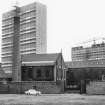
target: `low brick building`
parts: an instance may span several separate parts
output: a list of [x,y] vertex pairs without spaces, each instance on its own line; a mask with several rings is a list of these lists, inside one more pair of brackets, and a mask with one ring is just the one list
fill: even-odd
[[[22,56],[21,63],[21,75],[17,75],[20,81],[8,81],[8,82],[5,87],[6,87],[7,91],[5,92],[10,93],[25,93],[23,92],[29,89],[34,88],[36,88],[34,89],[39,90],[43,93],[63,93],[64,91],[66,79],[66,72],[67,68],[64,61],[62,54],[63,53],[56,53],[52,54],[34,54]],[[12,75],[11,76],[12,78]]]
[[[92,84],[91,86],[92,83],[94,84],[93,81],[95,81],[95,84],[97,80],[99,85],[99,81],[101,81],[105,80],[105,59],[98,59],[96,60],[92,60],[78,61],[66,62],[67,68],[68,66],[67,77],[66,82],[68,87],[73,86],[71,85],[76,85],[80,88],[78,89],[81,89],[81,81],[84,81],[84,85],[85,91],[86,93],[86,91],[89,92],[90,95],[90,92],[93,92],[89,89],[93,89],[94,91],[95,87],[94,89]],[[100,84],[104,83],[105,82],[101,82]],[[92,82],[90,85],[88,84],[91,82]],[[101,84],[100,87],[101,89]],[[86,88],[87,87],[89,88]]]
[[[35,81],[38,83],[33,85],[33,86],[35,85],[36,89],[38,89],[42,91],[44,92],[42,93],[59,93],[64,92],[65,81],[66,79],[66,75],[65,71],[67,70],[62,54],[63,53],[55,53],[51,54],[36,54],[24,56],[22,58],[22,62],[21,77],[21,81],[27,82],[25,81],[30,81],[35,83]],[[43,84],[44,82],[44,86],[42,86]],[[47,89],[46,91],[46,87],[47,85]]]
[[52,81],[61,80],[65,80],[65,72],[64,72],[66,68],[63,58],[61,53],[57,53],[53,54],[38,54],[34,55],[36,54],[27,55],[22,58],[22,63],[21,78],[22,76],[21,80],[24,81],[33,81],[31,80],[36,81]]
[[68,67],[68,72],[70,72],[68,73],[73,72],[73,74],[76,80],[85,80],[83,79],[87,80],[85,79],[92,80],[102,80],[102,76],[105,75],[105,59],[102,59],[98,60],[92,60],[82,61],[78,61],[66,62],[66,63]]

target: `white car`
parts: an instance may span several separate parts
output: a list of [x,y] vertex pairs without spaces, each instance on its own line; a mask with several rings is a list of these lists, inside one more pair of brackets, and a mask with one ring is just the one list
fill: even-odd
[[30,89],[27,91],[25,91],[25,94],[28,95],[37,95],[35,96],[40,95],[41,95],[41,92],[34,89]]

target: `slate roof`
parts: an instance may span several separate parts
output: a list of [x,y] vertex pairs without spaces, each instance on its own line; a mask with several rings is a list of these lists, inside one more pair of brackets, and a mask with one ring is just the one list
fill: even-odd
[[[54,63],[57,59],[60,53],[50,53],[46,54],[36,54],[24,55],[22,58],[22,64],[28,64],[30,66],[34,65],[34,66],[47,65],[45,64],[49,65],[53,65]],[[30,63],[29,64],[29,62],[30,62]]]
[[22,57],[22,61],[28,62],[27,61],[29,62],[30,61],[56,61],[57,58],[60,53],[49,53],[47,54],[33,54],[25,55]]

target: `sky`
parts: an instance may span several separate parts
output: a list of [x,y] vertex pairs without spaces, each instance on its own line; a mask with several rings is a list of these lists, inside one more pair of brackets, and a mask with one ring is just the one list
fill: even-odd
[[[105,0],[17,0],[19,6],[22,6],[31,3],[35,2],[39,2],[45,4],[47,7],[47,52],[50,53],[60,53],[62,48],[62,51],[64,58],[65,61],[70,61],[71,59],[71,48],[75,46],[77,46],[81,43],[86,41],[96,39],[101,37],[105,37]],[[16,0],[1,0],[0,3],[0,46],[1,44],[1,39],[2,33],[1,29],[2,23],[2,13],[6,12],[9,10],[13,9],[13,6],[16,2]],[[1,49],[1,45],[0,48]],[[0,51],[1,54],[1,50]]]

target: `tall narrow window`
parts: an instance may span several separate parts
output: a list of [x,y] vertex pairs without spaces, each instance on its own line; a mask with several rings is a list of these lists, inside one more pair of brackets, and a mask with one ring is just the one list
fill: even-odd
[[41,70],[39,68],[37,71],[37,77],[41,77]]

